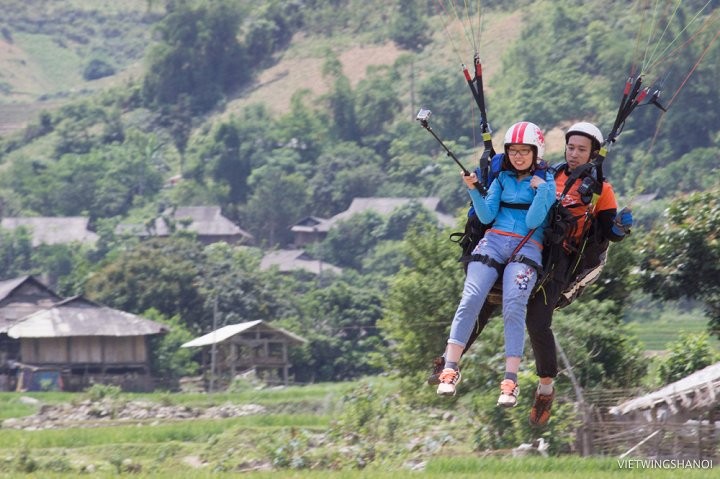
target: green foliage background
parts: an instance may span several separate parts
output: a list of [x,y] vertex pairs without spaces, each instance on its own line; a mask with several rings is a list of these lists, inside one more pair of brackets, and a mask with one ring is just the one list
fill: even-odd
[[[451,52],[471,58],[473,45],[443,28],[449,22],[463,22],[437,1],[332,0],[250,2],[244,0],[86,3],[67,0],[43,10],[38,1],[11,1],[0,24],[5,42],[32,52],[44,51],[40,62],[50,73],[65,68],[43,92],[18,92],[7,74],[0,72],[0,108],[30,94],[39,109],[48,100],[61,101],[61,106],[45,110],[21,130],[0,141],[0,204],[3,216],[88,216],[100,239],[96,250],[77,247],[32,248],[29,231],[0,231],[1,279],[44,273],[63,294],[84,294],[106,304],[139,314],[151,311],[180,330],[160,351],[156,371],[178,376],[193,369],[188,358],[172,357],[169,349],[186,335],[209,331],[216,301],[224,324],[255,319],[271,320],[311,340],[293,356],[295,378],[302,381],[343,380],[385,371],[404,376],[409,388],[423,381],[428,359],[440,353],[461,290],[462,270],[455,260],[459,252],[416,203],[387,218],[365,213],[342,223],[308,253],[345,268],[344,274],[316,277],[259,270],[260,256],[271,248],[291,246],[290,226],[305,216],[329,217],[346,209],[356,196],[439,196],[443,211],[460,219],[469,201],[445,152],[412,119],[419,104],[433,109],[433,127],[467,166],[477,163],[477,111]],[[681,31],[705,2],[683,1],[676,12],[663,5],[655,15],[669,36],[648,41],[650,12],[641,5],[628,9],[627,2],[554,2],[544,1],[482,2],[482,15],[518,32],[498,59],[487,93],[490,120],[497,133],[520,118],[535,121],[547,132],[583,118],[609,130],[627,74],[642,66],[650,87],[655,79],[665,79],[667,115],[652,107],[637,109],[606,162],[606,172],[624,202],[644,193],[657,194],[654,203],[635,205],[636,226],[629,240],[613,247],[604,276],[575,307],[558,314],[558,329],[574,340],[568,351],[585,386],[637,383],[647,371],[639,346],[623,326],[634,293],[651,293],[665,300],[698,299],[705,305],[713,334],[718,332],[717,216],[720,121],[720,47],[714,42],[682,90],[677,90],[712,38],[713,27]],[[214,204],[257,239],[256,247],[203,246],[188,232],[177,232],[168,241],[141,241],[114,233],[118,223],[148,224],[170,206]],[[285,85],[293,95],[288,109],[278,113],[259,103],[228,114],[229,102],[249,96],[260,74],[293,54],[298,43],[322,66],[323,95]],[[493,388],[500,362],[500,321],[494,321],[475,354],[466,385]],[[351,78],[340,60],[345,49],[366,45],[386,45],[392,41],[401,51],[393,63],[369,68],[361,78]],[[105,87],[81,78],[84,71],[101,60],[123,77]],[[698,14],[697,28],[719,8],[714,3]],[[476,441],[501,445],[498,439],[479,431]],[[509,425],[513,441],[524,433],[519,425]],[[636,45],[654,44],[648,59]],[[415,399],[433,402],[424,391]],[[560,160],[559,147],[547,159]]]

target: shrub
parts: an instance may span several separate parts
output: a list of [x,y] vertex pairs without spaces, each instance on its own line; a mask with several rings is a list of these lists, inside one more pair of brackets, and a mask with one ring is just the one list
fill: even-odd
[[99,59],[92,59],[85,68],[83,72],[83,77],[86,81],[90,81],[114,75],[116,72],[115,68],[110,65],[104,61]]

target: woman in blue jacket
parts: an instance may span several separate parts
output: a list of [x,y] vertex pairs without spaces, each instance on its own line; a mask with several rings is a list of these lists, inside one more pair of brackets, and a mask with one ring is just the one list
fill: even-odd
[[548,213],[555,200],[555,188],[553,175],[545,176],[535,169],[544,155],[544,138],[539,126],[529,122],[519,122],[512,126],[505,135],[503,169],[492,183],[485,198],[473,185],[477,180],[475,174],[462,177],[468,188],[474,209],[481,222],[492,225],[473,252],[473,260],[469,263],[461,300],[452,323],[445,353],[445,367],[440,375],[437,393],[441,395],[454,395],[461,376],[458,363],[486,297],[501,274],[503,283],[503,311],[506,365],[505,377],[502,383],[498,406],[511,407],[516,404],[519,391],[517,377],[524,346],[524,334],[527,303],[536,281],[542,260],[543,231],[548,222]]

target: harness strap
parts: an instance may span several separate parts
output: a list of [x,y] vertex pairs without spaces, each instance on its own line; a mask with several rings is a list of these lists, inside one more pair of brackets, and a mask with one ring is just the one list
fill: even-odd
[[523,255],[516,255],[511,258],[510,262],[515,262],[525,264],[535,269],[538,275],[538,276],[542,275],[543,269],[542,265]]
[[510,209],[527,210],[530,208],[531,204],[527,203],[510,203],[502,202],[501,200],[500,205],[502,207],[508,208]]
[[487,255],[481,254],[475,254],[463,257],[460,261],[469,262],[478,261],[489,266],[493,268],[497,271],[499,275],[502,275],[503,269],[504,271],[505,264],[497,261]]

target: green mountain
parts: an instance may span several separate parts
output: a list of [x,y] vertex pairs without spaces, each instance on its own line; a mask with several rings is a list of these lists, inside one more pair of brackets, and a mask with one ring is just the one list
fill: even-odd
[[[453,167],[437,144],[412,120],[420,105],[433,110],[433,126],[469,167],[477,162],[481,143],[477,110],[459,66],[472,63],[475,50],[482,60],[489,119],[497,149],[507,126],[523,118],[538,123],[547,132],[549,162],[562,159],[563,128],[580,119],[597,122],[605,133],[611,128],[627,77],[641,72],[650,93],[662,88],[658,103],[670,108],[666,114],[651,105],[640,106],[626,123],[606,162],[606,172],[619,193],[630,199],[647,192],[663,197],[715,186],[715,175],[702,174],[716,168],[720,125],[717,81],[720,50],[711,33],[718,29],[713,5],[687,1],[676,9],[669,6],[627,8],[624,2],[588,2],[558,6],[544,1],[485,2],[429,1],[279,1],[163,2],[25,2],[11,1],[1,27],[0,68],[1,193],[6,215],[88,215],[93,219],[147,219],[166,204],[220,204],[229,215],[264,242],[287,244],[287,227],[304,215],[329,216],[345,209],[355,196],[439,196],[446,211],[453,214],[465,201],[456,187]],[[267,204],[284,212],[268,224]],[[178,174],[183,180],[177,188],[162,188]],[[282,181],[272,186],[264,178],[282,174]],[[277,196],[272,188],[295,193]]]

